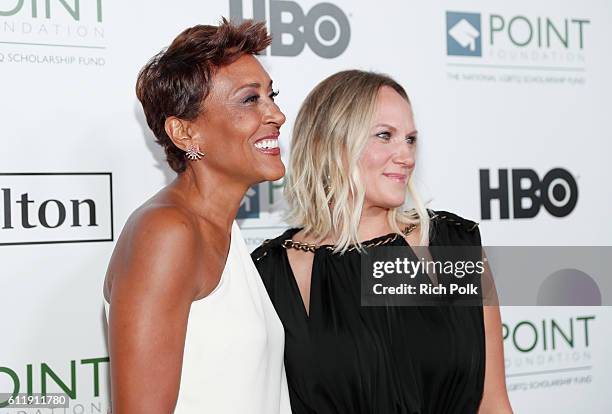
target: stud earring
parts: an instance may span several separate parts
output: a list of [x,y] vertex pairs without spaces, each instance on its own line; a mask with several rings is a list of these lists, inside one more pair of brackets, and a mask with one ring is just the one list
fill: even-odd
[[331,184],[331,179],[330,175],[327,175],[326,177],[324,189],[325,189],[326,193],[329,193],[331,190],[332,189]]
[[199,146],[197,144],[191,143],[187,146],[186,154],[185,154],[188,159],[194,161],[200,160],[204,155],[205,157],[205,153],[200,152]]
[[[331,179],[330,175],[327,175],[326,178],[324,185],[324,190],[326,195],[329,196],[330,193],[332,189],[331,183]],[[331,208],[332,202],[331,198],[328,202],[328,206],[330,206]]]

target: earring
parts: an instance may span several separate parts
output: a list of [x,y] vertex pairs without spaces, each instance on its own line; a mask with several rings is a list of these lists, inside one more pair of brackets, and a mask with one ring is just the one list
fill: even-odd
[[186,156],[189,160],[196,161],[201,159],[205,154],[205,153],[200,152],[199,146],[197,144],[191,143],[189,143],[186,152]]
[[324,189],[326,193],[328,193],[330,192],[332,187],[331,186],[331,181],[330,183],[331,178],[330,175],[327,175],[325,180],[324,183]]
[[[331,179],[330,175],[327,175],[326,178],[324,185],[324,190],[327,196],[331,192],[332,188],[331,183]],[[331,198],[328,203],[328,206],[331,206],[332,203]]]

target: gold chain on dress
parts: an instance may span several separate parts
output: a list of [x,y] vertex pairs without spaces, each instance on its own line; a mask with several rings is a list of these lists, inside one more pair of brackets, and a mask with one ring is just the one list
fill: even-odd
[[[287,249],[288,248],[292,248],[303,251],[310,252],[314,252],[320,248],[325,248],[329,250],[334,250],[334,246],[326,245],[320,246],[316,244],[300,242],[287,239],[282,242],[282,246]],[[364,244],[361,247],[366,248],[374,247],[390,243],[396,240],[399,235],[397,233],[390,236],[385,239],[375,242]],[[417,226],[418,224],[412,223],[403,230],[402,233],[405,237],[406,236],[411,233]],[[353,245],[347,249],[350,251],[355,250],[357,246]]]

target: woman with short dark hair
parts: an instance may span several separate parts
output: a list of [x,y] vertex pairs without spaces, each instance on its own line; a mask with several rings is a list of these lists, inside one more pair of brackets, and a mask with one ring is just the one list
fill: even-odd
[[109,323],[109,343],[113,414],[158,413],[226,413],[283,414],[290,413],[283,360],[284,338],[283,328],[252,262],[235,220],[242,198],[252,184],[278,179],[285,174],[278,147],[279,131],[286,119],[275,103],[270,77],[254,56],[269,45],[270,39],[263,24],[248,22],[235,26],[224,19],[219,26],[196,26],[186,30],[143,68],[138,77],[137,92],[149,125],[166,154],[169,165],[178,174],[176,179],[137,209],[127,221],[111,259],[105,281],[105,294]]

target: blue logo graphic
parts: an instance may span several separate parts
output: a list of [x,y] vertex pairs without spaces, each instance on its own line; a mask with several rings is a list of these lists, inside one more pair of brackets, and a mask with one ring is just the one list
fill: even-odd
[[259,196],[259,185],[256,185],[248,189],[248,190],[241,202],[237,217],[237,219],[254,218],[259,218],[260,207]]
[[481,15],[478,13],[473,13],[453,12],[447,11],[446,16],[447,44],[447,55],[452,56],[473,56],[482,57],[481,27]]

